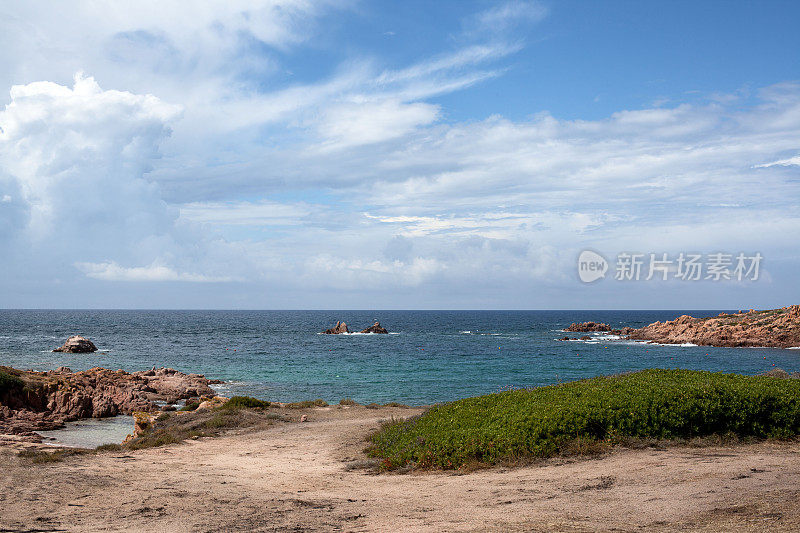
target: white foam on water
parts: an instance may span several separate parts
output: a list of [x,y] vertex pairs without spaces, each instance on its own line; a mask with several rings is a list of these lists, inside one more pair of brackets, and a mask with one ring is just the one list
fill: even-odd
[[792,347],[788,347],[787,349],[794,350],[800,350],[800,346],[796,346]]

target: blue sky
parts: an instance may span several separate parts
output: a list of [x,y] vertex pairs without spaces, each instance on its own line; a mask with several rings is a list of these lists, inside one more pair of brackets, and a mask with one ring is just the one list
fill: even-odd
[[[0,281],[0,307],[215,308],[729,308],[786,306],[799,300],[797,231],[800,219],[800,6],[794,2],[543,2],[521,1],[360,2],[355,0],[226,2],[3,2],[0,29],[0,238],[6,272]],[[621,282],[609,278],[585,285],[576,278],[576,258],[582,249],[596,250],[613,262],[618,253],[762,253],[763,273],[757,281]]]

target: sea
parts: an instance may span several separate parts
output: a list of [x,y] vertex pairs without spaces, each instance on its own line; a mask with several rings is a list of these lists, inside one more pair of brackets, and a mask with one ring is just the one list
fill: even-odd
[[[800,350],[759,348],[722,348],[688,345],[662,345],[633,341],[606,334],[590,334],[591,340],[559,341],[563,336],[579,337],[585,334],[563,332],[572,322],[599,321],[615,327],[637,327],[687,314],[710,317],[727,310],[587,311],[282,311],[0,310],[0,365],[43,371],[65,366],[77,371],[100,366],[131,371],[167,367],[224,381],[214,388],[223,396],[246,395],[272,401],[288,402],[320,398],[334,404],[347,397],[363,404],[397,402],[417,407],[511,389],[536,387],[585,378],[629,372],[647,368],[685,368],[756,375],[774,368],[800,372]],[[49,443],[90,448],[108,442],[120,442],[133,428],[130,416],[97,421],[85,420],[68,423],[67,428],[43,433]],[[73,334],[85,335],[100,349],[93,354],[65,354],[51,352]],[[341,319],[355,332],[379,321],[390,334],[325,335],[320,333]]]
[[[25,369],[48,370],[66,366],[76,371],[98,366],[135,371],[158,367],[168,367],[225,381],[216,387],[223,396],[242,395],[283,402],[320,398],[332,403],[348,397],[360,403],[395,401],[411,405],[425,405],[516,388],[534,387],[578,379],[650,368],[681,368],[756,374],[778,367],[788,371],[800,371],[800,350],[745,348],[721,348],[686,345],[654,345],[597,333],[588,341],[558,341],[566,335],[562,330],[573,322],[591,321],[605,322],[614,327],[637,327],[687,314],[713,317],[721,310],[625,311],[152,311],[130,310],[0,310],[0,364]],[[63,354],[50,351],[75,333],[91,339],[100,350],[92,354]],[[391,334],[326,335],[319,333],[339,320],[345,321],[352,330],[359,330],[379,321]]]

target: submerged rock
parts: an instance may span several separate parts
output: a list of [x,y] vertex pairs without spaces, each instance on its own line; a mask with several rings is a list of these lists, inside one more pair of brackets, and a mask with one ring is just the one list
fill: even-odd
[[384,334],[388,334],[388,331],[380,325],[380,323],[376,321],[373,325],[361,331],[361,333],[369,333]]
[[53,352],[76,353],[92,353],[98,350],[97,348],[90,340],[78,335],[75,335],[68,338],[66,342],[60,347],[53,350]]
[[332,328],[328,329],[323,332],[325,334],[340,334],[349,333],[348,327],[347,327],[346,323],[337,321],[336,325]]

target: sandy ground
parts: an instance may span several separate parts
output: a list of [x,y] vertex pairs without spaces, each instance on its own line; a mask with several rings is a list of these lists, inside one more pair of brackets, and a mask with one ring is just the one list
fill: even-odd
[[[307,410],[308,423],[280,423],[265,429],[148,450],[70,457],[61,462],[41,465],[23,463],[12,448],[0,448],[0,531],[477,531],[796,531],[800,528],[800,448],[797,444],[765,443],[727,448],[674,447],[662,450],[619,450],[598,459],[552,460],[539,465],[512,469],[496,468],[467,473],[372,474],[346,467],[361,458],[366,436],[383,418],[414,415],[415,410],[392,408],[370,409],[354,407]],[[293,411],[295,420],[304,412]]]

